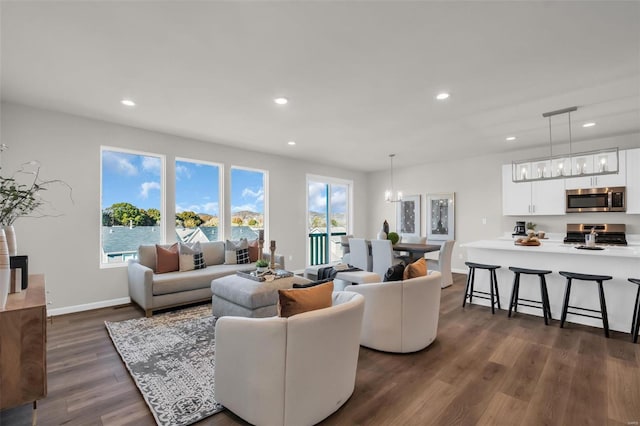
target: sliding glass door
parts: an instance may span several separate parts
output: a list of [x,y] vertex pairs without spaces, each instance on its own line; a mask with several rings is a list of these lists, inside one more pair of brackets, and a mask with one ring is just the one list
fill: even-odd
[[308,264],[313,265],[328,263],[340,260],[343,252],[340,237],[348,234],[350,227],[349,223],[351,199],[351,191],[352,183],[348,181],[316,176],[307,176],[307,206]]

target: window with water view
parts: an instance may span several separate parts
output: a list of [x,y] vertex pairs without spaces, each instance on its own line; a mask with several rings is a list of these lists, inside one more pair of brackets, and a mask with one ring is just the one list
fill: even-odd
[[259,230],[265,230],[265,188],[266,172],[258,170],[233,167],[231,169],[231,195],[230,199],[231,203],[231,240],[237,240],[244,237],[250,240],[257,238]]

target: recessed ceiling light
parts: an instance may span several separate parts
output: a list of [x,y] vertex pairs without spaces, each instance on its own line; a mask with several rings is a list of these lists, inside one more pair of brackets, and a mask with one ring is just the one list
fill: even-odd
[[437,100],[444,100],[450,97],[450,94],[445,92],[441,93],[439,93],[436,97]]
[[584,124],[583,123],[583,127],[587,128],[588,127],[592,127],[596,125],[596,123],[594,122],[589,122]]
[[506,137],[506,141],[512,141],[516,140],[516,137],[514,136],[508,136],[510,137]]
[[288,141],[288,145],[292,146],[296,145],[296,142],[292,140],[293,141]]
[[136,105],[136,103],[130,99],[122,99],[120,103],[126,106],[132,107]]
[[288,103],[288,99],[284,97],[279,97],[274,99],[274,102],[279,105],[284,105]]

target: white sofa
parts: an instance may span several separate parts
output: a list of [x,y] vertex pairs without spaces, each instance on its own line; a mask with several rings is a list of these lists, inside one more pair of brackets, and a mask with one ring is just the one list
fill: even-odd
[[436,338],[438,325],[441,289],[441,274],[437,271],[429,271],[428,275],[401,281],[386,282],[351,286],[346,286],[345,291],[356,292],[364,296],[365,300],[364,320],[360,338],[361,345],[374,349],[387,352],[404,353],[419,351],[430,345]]
[[[199,270],[169,272],[160,274],[155,274],[156,264],[156,250],[155,245],[141,245],[138,250],[138,259],[130,260],[128,266],[128,282],[130,299],[144,310],[147,317],[152,316],[153,311],[161,309],[203,301],[211,301],[212,296],[211,285],[212,280],[241,271],[249,272],[256,269],[255,263],[225,265],[225,241],[216,241],[212,242],[200,242],[207,267]],[[276,262],[279,268],[284,269],[284,256],[276,255]],[[268,258],[268,253],[262,254]],[[163,248],[171,245],[162,245]]]
[[283,425],[300,426],[316,424],[340,408],[353,393],[359,352],[359,340],[364,308],[364,299],[361,295],[350,292],[333,292],[333,307],[303,313],[286,318],[275,317],[261,318],[224,317],[218,319],[215,328],[215,397],[217,401],[244,420],[257,425]]

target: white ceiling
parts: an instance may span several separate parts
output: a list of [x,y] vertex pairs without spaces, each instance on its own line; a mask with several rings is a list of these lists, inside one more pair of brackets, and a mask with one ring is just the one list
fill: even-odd
[[[384,2],[353,1],[331,2],[80,1],[1,2],[2,99],[223,144],[368,171],[388,168],[388,153],[396,153],[396,166],[549,145],[549,128],[541,113],[575,105],[580,109],[572,115],[573,142],[640,131],[640,1]],[[566,115],[553,122],[554,140],[567,139]],[[440,103],[433,98],[441,90],[451,91],[451,99]],[[272,103],[275,96],[287,96],[291,102],[283,107]],[[118,102],[127,96],[139,105],[127,109]],[[585,130],[582,122],[597,121],[597,126]],[[515,143],[504,141],[509,134],[519,137]],[[286,145],[289,140],[298,141],[294,148]]]

